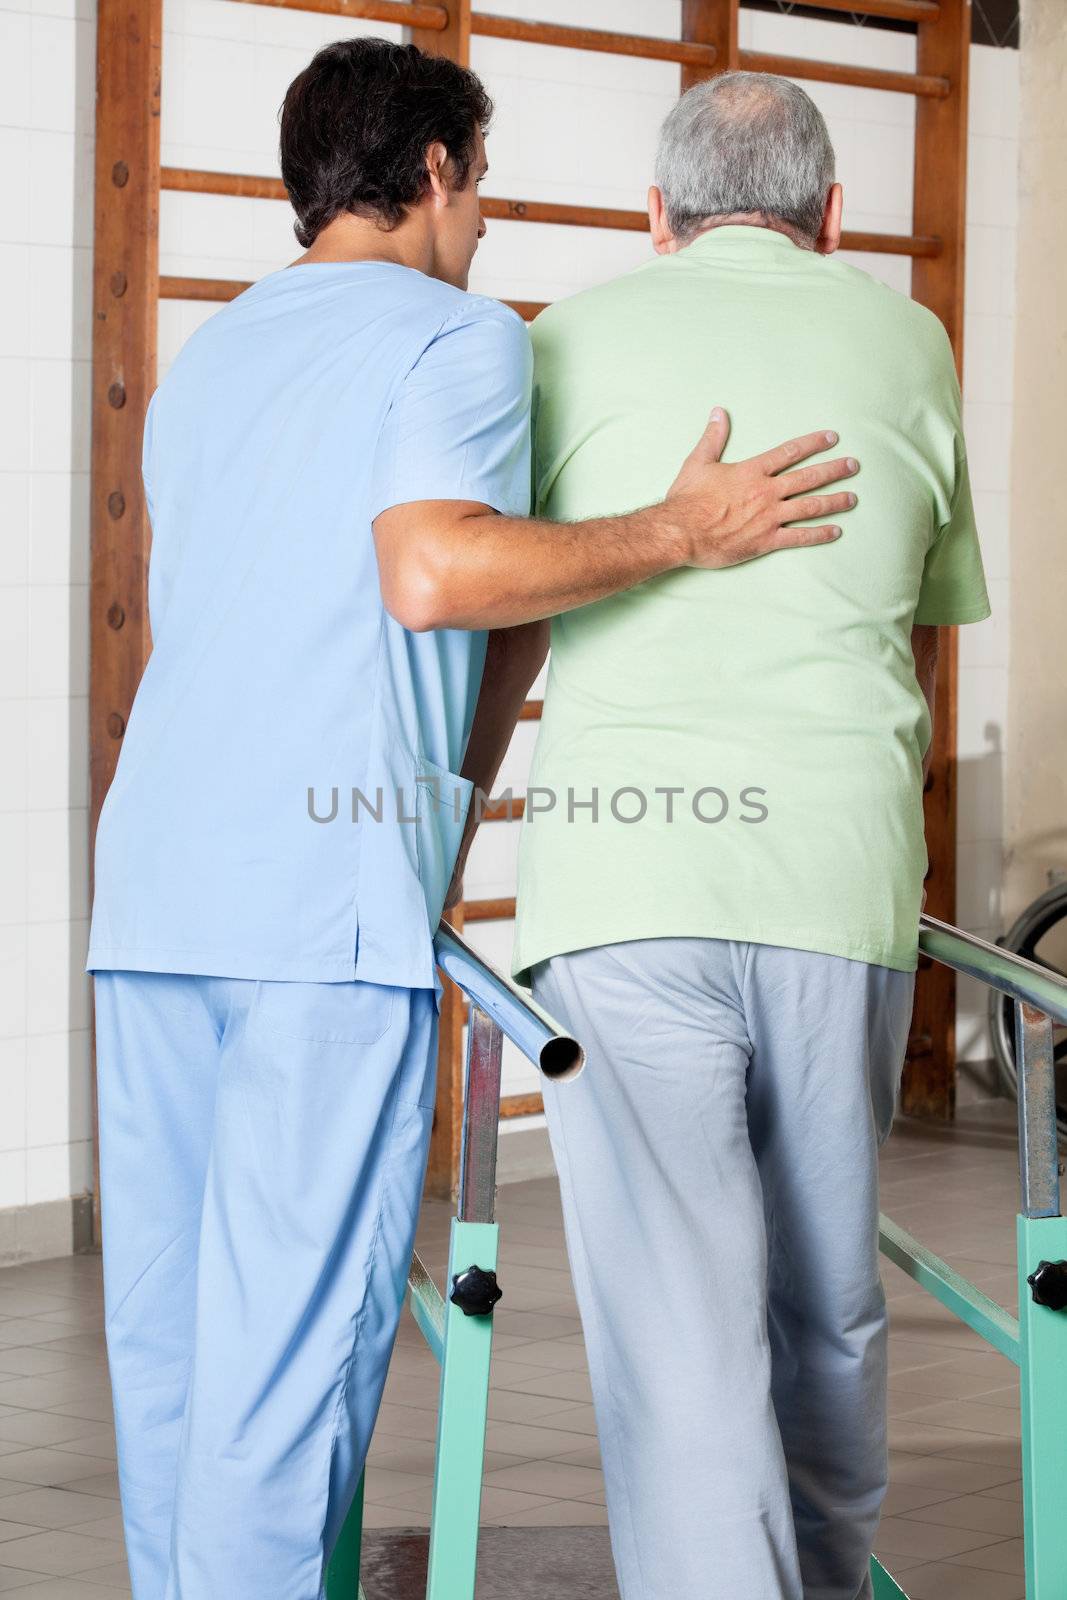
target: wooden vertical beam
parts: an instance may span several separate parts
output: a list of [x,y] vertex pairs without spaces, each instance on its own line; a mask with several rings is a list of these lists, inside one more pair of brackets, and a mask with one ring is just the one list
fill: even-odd
[[[425,1190],[427,1196],[446,1199],[454,1198],[458,1189],[463,1098],[463,1031],[465,1020],[465,1006],[461,993],[449,979],[442,978],[444,989],[441,1003],[436,1097]],[[448,0],[448,26],[441,30],[412,28],[406,31],[406,38],[428,53],[443,55],[463,66],[470,66],[471,0]],[[458,931],[463,927],[463,904],[449,912],[448,919]]]
[[[162,0],[99,0],[97,25],[91,491],[90,668],[90,841],[92,846],[102,802],[113,777],[129,711],[150,647],[145,596],[150,530],[143,495],[140,466],[144,415],[156,379]],[[94,1239],[101,1238],[95,1053],[92,1078],[94,1167]]]
[[464,66],[470,66],[471,0],[448,0],[447,8],[449,18],[447,27],[441,30],[417,28],[407,29],[407,38],[427,53],[443,55]]
[[682,39],[687,42],[713,45],[717,52],[716,62],[711,70],[699,67],[683,66],[681,70],[681,93],[712,75],[736,69],[738,64],[738,43],[739,9],[738,0],[683,0],[682,17]]
[[[940,255],[912,262],[912,296],[938,314],[948,331],[962,381],[968,82],[971,0],[942,0],[937,18],[919,24],[916,71],[945,77],[951,86],[947,98],[918,100],[916,107],[914,199],[914,230],[938,235],[944,243]],[[935,701],[933,754],[925,798],[926,832],[930,868],[927,881],[927,912],[950,923],[955,921],[957,774],[957,629],[943,627]],[[941,964],[923,962],[918,975],[911,1036],[902,1089],[902,1106],[909,1114],[949,1120],[955,1111],[955,973]]]

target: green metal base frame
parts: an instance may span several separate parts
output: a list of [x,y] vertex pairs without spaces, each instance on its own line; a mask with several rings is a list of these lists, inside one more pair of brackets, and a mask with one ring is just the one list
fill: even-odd
[[1023,1495],[1026,1586],[1027,1600],[1067,1600],[1067,1512],[1064,1498],[1067,1481],[1067,1309],[1057,1311],[1034,1303],[1026,1278],[1042,1260],[1067,1260],[1067,1217],[1030,1218],[1017,1217],[1020,1326]]
[[[426,1600],[473,1600],[474,1594],[493,1325],[492,1315],[468,1316],[449,1300],[445,1307],[445,1324]],[[493,1272],[497,1266],[499,1225],[452,1219],[447,1285],[471,1264]]]
[[872,1557],[871,1564],[871,1575],[874,1600],[908,1600],[906,1593],[876,1559]]

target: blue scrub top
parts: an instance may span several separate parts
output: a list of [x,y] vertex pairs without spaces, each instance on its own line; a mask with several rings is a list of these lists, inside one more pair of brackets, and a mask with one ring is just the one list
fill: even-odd
[[149,403],[144,439],[144,477],[153,537],[147,587],[153,649],[132,707],[116,774],[100,815],[95,854],[95,890],[87,970],[127,969],[301,981],[368,981],[440,990],[431,949],[473,790],[459,775],[485,661],[486,633],[452,629],[412,634],[386,613],[381,596],[371,521],[390,505],[429,499],[472,500],[518,516],[529,511],[530,346],[522,321],[500,304],[391,263],[304,263],[269,274],[214,316],[189,339]]

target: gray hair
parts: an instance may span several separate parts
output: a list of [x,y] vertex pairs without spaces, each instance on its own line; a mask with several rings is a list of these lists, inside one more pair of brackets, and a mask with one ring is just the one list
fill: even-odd
[[731,72],[698,83],[682,96],[663,124],[655,168],[655,179],[664,196],[667,222],[676,239],[694,234],[705,218],[762,212],[791,226],[812,242],[820,233],[827,194],[835,178],[834,154],[824,119],[811,98],[789,79],[764,73]]

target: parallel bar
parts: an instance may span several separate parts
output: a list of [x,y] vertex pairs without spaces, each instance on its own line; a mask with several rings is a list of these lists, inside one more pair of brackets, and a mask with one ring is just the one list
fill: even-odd
[[822,10],[909,21],[919,24],[937,21],[940,13],[940,7],[936,0],[804,0],[805,5]]
[[447,922],[442,921],[433,942],[438,966],[479,1007],[493,1019],[507,1037],[547,1076],[568,1080],[581,1071],[585,1057],[581,1046],[560,1028],[556,1021],[522,989],[470,948]]
[[746,50],[740,50],[739,55],[740,66],[746,70],[769,73],[795,78],[828,82],[914,95],[921,98],[943,99],[948,97],[951,87],[948,78],[933,75],[905,73],[839,63]]
[[1022,1214],[1029,1218],[1057,1217],[1060,1213],[1060,1197],[1056,1094],[1052,1017],[1019,999],[1014,1004],[1021,1203]]
[[[482,197],[481,210],[486,219],[532,222],[639,232],[648,231],[648,218],[644,212],[602,207],[589,207],[557,202],[528,201],[498,197]],[[168,190],[251,198],[287,200],[282,180],[265,176],[168,167],[161,170],[161,187]],[[936,258],[941,251],[941,241],[935,236],[895,235],[847,231],[842,235],[841,248],[864,252],[911,256],[917,258]],[[202,283],[223,283],[227,281],[174,278],[165,281],[174,287],[173,299],[187,297],[177,291],[181,286]],[[512,302],[522,316],[535,315],[544,307],[534,302]],[[188,298],[215,298],[205,292]]]
[[543,709],[544,700],[530,700],[525,702],[521,710],[519,720],[523,721],[532,720],[541,720]]
[[408,1280],[410,1309],[431,1351],[439,1363],[443,1360],[446,1310],[442,1295],[416,1252],[412,1259]]
[[995,1349],[1019,1365],[1020,1361],[1019,1323],[992,1300],[890,1219],[882,1214],[880,1218],[880,1245],[882,1253],[897,1264],[915,1281]]
[[1039,965],[1000,947],[924,913],[920,918],[919,948],[921,952],[957,972],[973,977],[1007,995],[1037,1007],[1058,1022],[1067,1023],[1067,980]]
[[715,64],[717,54],[714,47],[682,41],[588,28],[529,21],[476,12],[471,15],[472,34],[538,44],[674,62],[707,70]]
[[244,0],[242,2],[283,9],[327,14],[388,23],[437,31],[447,29],[449,17],[446,7],[437,4],[407,3],[403,0]]

